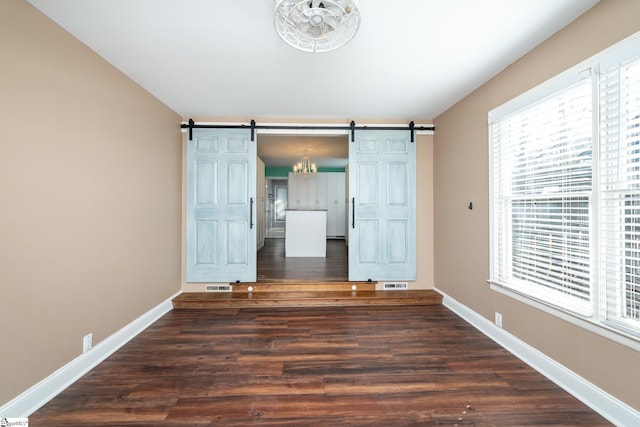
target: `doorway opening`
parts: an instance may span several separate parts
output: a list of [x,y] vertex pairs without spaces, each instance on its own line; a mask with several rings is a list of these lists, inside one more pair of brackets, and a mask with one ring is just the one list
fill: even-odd
[[266,217],[266,239],[285,239],[286,210],[288,209],[288,180],[280,178],[267,177],[267,194]]
[[[257,282],[290,281],[314,281],[325,282],[348,281],[348,250],[345,237],[348,231],[346,224],[347,214],[345,169],[348,163],[348,135],[279,134],[259,133],[257,139],[258,157],[265,163],[266,187],[266,238],[263,246],[257,253]],[[327,220],[327,248],[326,257],[285,257],[286,210],[310,208],[309,204],[300,206],[300,196],[313,199],[318,209],[325,209],[333,215],[331,221]],[[293,165],[299,162],[305,151],[318,168],[318,175],[313,178],[321,177],[322,183],[319,190],[300,189],[289,180]],[[335,184],[336,176],[331,176],[333,185],[342,185],[342,192],[339,200],[329,198],[326,181],[330,174],[341,175],[342,184]],[[292,202],[292,197],[296,198],[296,202]]]

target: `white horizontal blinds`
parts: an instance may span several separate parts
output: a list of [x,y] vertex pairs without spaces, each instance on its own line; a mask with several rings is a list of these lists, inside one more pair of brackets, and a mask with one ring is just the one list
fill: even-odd
[[640,55],[636,49],[635,55],[603,70],[600,75],[600,230],[601,255],[600,280],[605,285],[606,299],[606,320],[636,328],[640,327]]
[[591,311],[590,262],[590,200],[592,189],[592,85],[589,77],[585,76],[569,86],[517,112],[499,119],[492,124],[492,143],[493,249],[493,281],[576,312],[587,314]]

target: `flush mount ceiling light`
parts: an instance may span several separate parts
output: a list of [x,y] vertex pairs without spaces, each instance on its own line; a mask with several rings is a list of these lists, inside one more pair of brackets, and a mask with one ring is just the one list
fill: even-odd
[[308,52],[325,52],[337,49],[345,45],[354,37],[358,30],[360,22],[360,15],[358,7],[358,0],[275,0],[274,25],[277,33],[286,43],[297,49]]

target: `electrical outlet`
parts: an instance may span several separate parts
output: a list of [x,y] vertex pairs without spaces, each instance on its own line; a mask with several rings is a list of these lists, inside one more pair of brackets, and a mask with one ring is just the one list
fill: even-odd
[[83,353],[91,349],[92,347],[92,333],[90,333],[83,337]]
[[495,312],[495,323],[498,327],[502,327],[502,314],[497,312]]

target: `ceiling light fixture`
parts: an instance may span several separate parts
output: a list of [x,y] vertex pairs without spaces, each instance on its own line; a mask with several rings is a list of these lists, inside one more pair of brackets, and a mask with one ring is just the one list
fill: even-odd
[[305,150],[303,158],[301,162],[299,162],[293,166],[293,172],[296,174],[308,174],[317,172],[317,168],[315,164],[311,163],[310,159],[307,155],[307,151]]
[[308,52],[327,52],[340,48],[352,40],[358,30],[360,22],[360,15],[358,7],[358,0],[275,0],[274,25],[277,33],[286,43],[297,49]]

